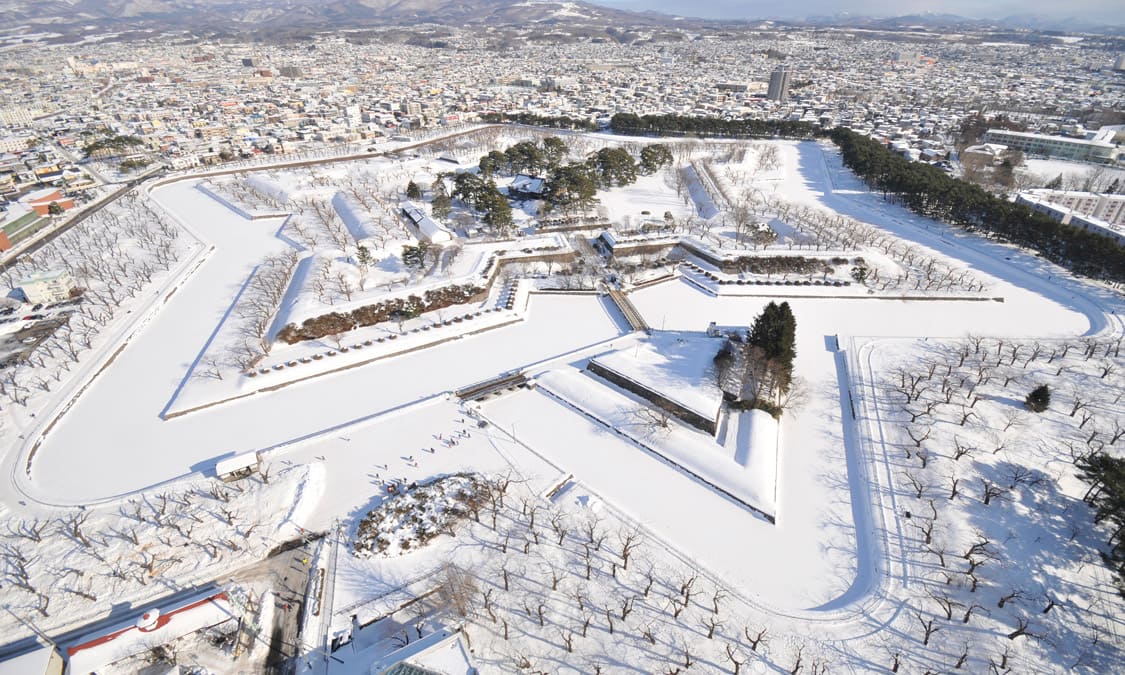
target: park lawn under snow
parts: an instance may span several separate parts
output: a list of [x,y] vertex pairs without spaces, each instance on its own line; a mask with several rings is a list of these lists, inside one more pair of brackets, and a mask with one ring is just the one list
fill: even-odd
[[[718,443],[715,438],[673,418],[667,419],[653,414],[651,404],[594,376],[567,369],[559,369],[540,375],[536,381],[539,388],[560,403],[597,421],[604,431],[618,433],[635,452],[646,452],[666,461],[696,482],[742,507],[773,517],[775,513],[776,478],[775,460],[778,442],[778,425],[768,414],[740,416],[732,413],[736,425],[742,424],[742,435],[735,427],[728,431],[734,435]],[[561,434],[558,443],[568,446],[580,446],[586,439]],[[617,471],[627,471],[623,465]]]
[[[980,276],[1000,302],[947,299],[916,302],[875,298],[789,299],[798,323],[796,375],[804,382],[806,402],[784,414],[779,452],[776,526],[764,522],[589,418],[538,391],[519,391],[480,404],[490,423],[483,432],[437,393],[530,365],[546,385],[623,333],[619,317],[597,297],[535,296],[522,323],[170,420],[158,418],[263,252],[282,249],[275,222],[249,221],[184,183],[159,188],[154,196],[216,249],[44,437],[29,481],[13,472],[24,491],[50,502],[83,503],[129,493],[192,470],[209,470],[217,457],[262,448],[271,462],[323,465],[326,498],[300,521],[323,528],[335,514],[359,515],[377,506],[384,481],[415,481],[468,467],[495,475],[512,466],[526,483],[528,503],[538,504],[550,485],[573,473],[555,502],[571,523],[558,541],[545,511],[534,534],[514,495],[500,529],[471,524],[469,537],[439,538],[419,556],[339,566],[333,631],[348,632],[351,613],[373,618],[433,585],[432,573],[452,561],[475,577],[482,596],[491,588],[494,617],[477,601],[469,628],[482,667],[511,671],[524,659],[544,668],[613,669],[629,662],[649,673],[695,656],[704,671],[725,668],[723,650],[766,626],[773,637],[759,655],[771,667],[791,670],[802,645],[808,667],[830,652],[834,666],[866,671],[900,649],[909,670],[949,669],[964,649],[962,664],[968,672],[984,672],[1003,647],[1014,648],[1010,663],[1016,672],[1111,671],[1121,647],[1105,637],[1121,632],[1119,606],[1092,551],[1098,539],[1075,495],[1080,488],[1060,447],[1047,443],[1017,457],[1052,479],[1033,483],[1011,474],[1013,458],[982,448],[1029,382],[1017,378],[1018,391],[988,391],[963,428],[959,406],[934,407],[934,451],[925,468],[902,433],[908,429],[882,376],[900,365],[913,373],[969,333],[1008,337],[1063,337],[1120,328],[1108,310],[1121,308],[1119,299],[1033,256],[918,218],[866,191],[839,164],[838,155],[814,143],[777,143],[786,178],[771,188],[786,199],[858,218]],[[708,323],[747,326],[768,298],[712,297],[680,280],[636,291],[631,297],[648,323],[679,331],[703,331]],[[980,596],[966,590],[965,557],[949,568],[957,584],[942,582],[933,554],[919,546],[919,520],[901,514],[915,488],[906,472],[933,469],[911,513],[927,515],[930,499],[941,500],[950,467],[963,471],[964,495],[943,503],[937,523],[955,556],[976,536],[960,524],[979,524],[995,557],[979,566]],[[1080,433],[1068,407],[1027,424],[1028,436],[1012,437],[1021,448],[1044,436],[1084,443],[1087,429],[1102,430],[1121,410],[1092,400],[1085,411],[1097,413]],[[614,521],[587,581],[580,524],[598,507]],[[1101,387],[1099,374],[1080,365],[1058,374],[1063,404],[1081,390]],[[648,542],[625,571],[620,542],[635,528]],[[948,457],[950,435],[973,434],[974,455],[956,460]],[[1068,588],[1065,600],[1042,615],[1043,587]],[[851,336],[900,337],[893,351],[850,341]],[[1022,619],[1048,639],[1004,638]],[[984,506],[982,479],[1013,484]],[[965,625],[945,607],[965,612],[975,601],[990,608]],[[701,591],[683,600],[687,570],[702,570]],[[710,610],[709,596],[720,586],[730,591],[728,609]],[[508,560],[518,574],[513,591],[498,590]],[[1062,542],[1057,522],[1081,525],[1073,541]],[[472,434],[449,448],[439,443],[453,428]],[[996,607],[1013,585],[1026,581],[1023,596]],[[924,622],[934,620],[942,632],[922,645]],[[706,621],[721,619],[714,641],[705,637]],[[518,542],[499,557],[505,532]],[[659,580],[646,592],[648,561]],[[587,613],[592,637],[577,638]],[[11,449],[5,468],[22,456]]]
[[674,186],[669,188],[667,174],[670,169],[661,171],[649,176],[638,176],[637,181],[631,185],[613,188],[598,193],[599,213],[604,214],[605,219],[623,229],[637,228],[647,222],[664,223],[665,212],[671,212],[674,219],[678,220],[692,216],[694,212],[689,200],[677,196]]
[[[866,422],[876,466],[894,488],[888,499],[901,517],[897,525],[904,561],[913,580],[917,612],[942,618],[953,612],[956,625],[975,612],[988,613],[975,619],[1008,634],[1022,628],[1039,638],[1026,647],[1044,661],[1090,672],[1112,669],[1115,647],[1100,646],[1096,635],[1116,632],[1118,620],[1103,616],[1099,608],[1118,602],[1113,575],[1098,557],[1109,533],[1093,524],[1091,508],[1080,501],[1089,486],[1078,478],[1074,457],[1093,448],[1117,445],[1122,435],[1121,374],[1120,337],[1046,340],[980,338],[912,344],[899,340],[874,341],[857,347],[853,363],[867,383],[859,394],[872,418]],[[1023,397],[1041,383],[1053,390],[1051,408],[1041,415],[1025,410]]]
[[[240,560],[259,558],[306,527],[323,489],[323,469],[317,466],[295,466],[281,469],[267,466],[267,480],[259,476],[230,484],[200,477],[169,483],[112,503],[44,512],[26,517],[5,510],[4,517],[12,534],[5,554],[7,582],[6,603],[23,616],[34,616],[39,629],[60,632],[106,617],[112,608],[124,602],[136,606],[169,593],[165,579],[175,579],[180,588],[207,581]],[[25,631],[9,614],[0,620],[8,636]]]
[[657,392],[708,419],[714,419],[722,401],[722,393],[718,386],[713,361],[725,339],[690,333],[662,332],[652,335],[649,339],[637,341],[630,350],[625,348],[597,356],[594,361],[614,372]]

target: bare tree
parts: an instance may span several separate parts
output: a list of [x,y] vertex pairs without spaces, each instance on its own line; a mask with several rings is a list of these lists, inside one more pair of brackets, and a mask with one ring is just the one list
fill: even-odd
[[713,639],[716,630],[721,628],[722,624],[714,613],[704,618],[703,625],[707,630],[706,635],[707,639]]
[[992,499],[1003,496],[1006,492],[1005,488],[985,479],[981,479],[982,485],[982,494],[981,498],[984,505],[989,505]]
[[962,605],[958,602],[941,593],[930,592],[930,596],[939,606],[942,610],[947,620],[951,620],[953,616],[954,610]]
[[641,543],[641,535],[639,531],[635,529],[627,532],[618,532],[620,556],[622,560],[622,568],[627,570],[630,557],[635,550]]
[[763,646],[769,642],[767,635],[769,629],[764,627],[755,633],[752,633],[748,626],[744,628],[744,635],[750,646],[753,651],[757,652],[760,644]]
[[981,605],[973,603],[967,605],[961,620],[964,625],[968,623],[974,611],[979,610],[983,611],[987,614],[987,609]]
[[740,675],[742,665],[746,663],[746,657],[735,644],[727,643],[725,646],[725,654],[726,658],[732,665],[732,675]]
[[1010,640],[1014,640],[1020,636],[1037,637],[1037,636],[1029,630],[1029,620],[1025,617],[1021,616],[1017,618],[1017,624],[1016,629],[1007,634],[1006,637]]
[[929,489],[929,485],[921,481],[910,471],[905,471],[903,474],[911,484],[917,499],[921,499],[925,491]]
[[935,619],[928,619],[928,620],[921,615],[916,613],[915,615],[922,629],[924,634],[922,642],[923,646],[927,646],[932,636],[941,629],[940,626],[935,625]]
[[442,568],[440,575],[441,582],[438,591],[438,596],[445,605],[455,611],[459,617],[467,617],[472,607],[472,600],[479,593],[474,576],[452,563],[446,563]]
[[1003,608],[1007,603],[1024,598],[1025,594],[1023,590],[1019,588],[1013,588],[1007,593],[1001,596],[998,601],[997,606],[999,608]]

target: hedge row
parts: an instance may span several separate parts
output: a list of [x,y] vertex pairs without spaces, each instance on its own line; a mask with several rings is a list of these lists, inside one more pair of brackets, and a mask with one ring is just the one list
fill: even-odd
[[278,338],[288,344],[317,339],[363,327],[385,322],[415,317],[423,313],[483,299],[488,289],[470,284],[464,284],[427,290],[421,297],[413,294],[405,298],[397,298],[357,308],[349,312],[334,312],[307,319],[298,326],[292,323],[286,325],[278,334]]

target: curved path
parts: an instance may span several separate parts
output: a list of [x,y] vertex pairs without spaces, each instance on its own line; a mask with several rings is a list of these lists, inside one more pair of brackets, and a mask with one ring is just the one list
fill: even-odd
[[[726,578],[746,583],[769,610],[806,619],[839,619],[848,615],[868,621],[887,621],[900,603],[892,588],[910,584],[909,563],[901,551],[903,533],[878,441],[880,426],[868,389],[879,375],[871,370],[869,357],[880,341],[897,338],[963,338],[967,333],[1018,338],[1059,338],[1093,334],[1122,335],[1121,299],[1110,290],[1060,274],[1058,268],[1030,254],[917,217],[863,190],[835,190],[823,149],[813,142],[788,146],[787,150],[805,182],[786,191],[786,199],[821,206],[879,226],[904,240],[935,251],[972,270],[988,285],[987,296],[1003,297],[1004,302],[969,300],[902,301],[877,299],[788,299],[799,325],[796,374],[807,382],[809,401],[786,421],[782,436],[777,528],[763,527],[749,520],[738,538],[720,540],[691,523],[727,521],[718,514],[726,507],[715,500],[708,510],[678,501],[670,505],[657,496],[638,495],[630,511],[647,513],[659,533]],[[652,287],[631,296],[644,318],[673,330],[699,330],[712,320],[721,325],[746,325],[771,298],[711,296],[685,284],[672,288]],[[854,388],[860,423],[852,421],[847,389]],[[881,338],[856,343],[849,336]]]
[[[271,447],[436,396],[470,383],[591,345],[625,332],[595,296],[535,297],[523,323],[165,421],[159,413],[226,312],[232,299],[264,255],[287,245],[275,236],[281,220],[248,221],[197,190],[187,179],[152,190],[154,198],[215,250],[41,441],[29,479],[22,470],[24,453],[10,452],[4,462],[23,493],[42,504],[77,505],[105,501],[200,470],[209,470],[221,455]],[[825,486],[832,477],[802,469],[825,465],[825,456],[848,465],[851,473],[873,458],[856,455],[839,424],[828,434],[823,419],[842,422],[836,353],[826,347],[825,336],[846,335],[962,337],[966,332],[1022,337],[1066,336],[1120,330],[1112,294],[1086,283],[1058,277],[1039,259],[1004,246],[976,240],[968,247],[966,237],[932,224],[930,230],[905,211],[881,204],[873,195],[834,190],[821,148],[808,142],[792,148],[790,158],[805,179],[799,199],[885,226],[903,239],[936,249],[991,278],[989,295],[1003,295],[1006,302],[790,299],[801,328],[797,374],[807,379],[813,398],[785,428],[777,536],[769,555],[793,561],[788,579],[771,579],[781,593],[799,592],[803,605],[830,611],[866,598],[880,581],[878,547],[886,539],[869,504],[867,479]],[[647,289],[631,296],[648,323],[674,329],[701,330],[710,322],[745,326],[769,298],[708,297],[683,285]],[[851,533],[826,541],[812,535],[830,518],[842,518],[833,531]],[[821,587],[799,590],[811,578],[828,579]]]
[[601,341],[622,332],[598,297],[535,297],[526,320],[511,327],[474,336],[371,365],[168,420],[161,419],[160,412],[261,257],[287,245],[275,236],[281,219],[247,220],[194,188],[194,181],[181,181],[152,191],[155,202],[182,218],[197,235],[214,246],[215,251],[58,422],[38,448],[29,481],[19,469],[15,471],[23,493],[40,502],[61,505],[88,504],[124,495],[199,470],[210,470],[216,458],[233,453],[272,447],[290,440],[422,400],[494,375],[499,371],[530,364]]

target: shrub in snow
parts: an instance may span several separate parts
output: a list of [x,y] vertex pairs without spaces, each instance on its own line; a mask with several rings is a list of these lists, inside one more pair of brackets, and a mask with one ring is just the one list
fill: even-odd
[[381,504],[365,516],[358,525],[353,549],[357,556],[365,557],[375,554],[386,556],[398,555],[424,546],[435,537],[443,533],[453,535],[456,524],[470,514],[477,513],[487,501],[491,484],[481,476],[461,473],[445,476],[425,484],[413,486]]
[[366,305],[345,313],[332,312],[305,320],[300,326],[288,324],[278,333],[278,339],[289,344],[322,338],[326,336],[345,332],[358,327],[373,325],[402,318],[416,317],[420,314],[483,299],[486,289],[469,284],[428,289],[422,296],[412,295],[406,298],[397,298],[370,305]]
[[758,256],[741,256],[723,266],[723,271],[730,272],[741,272],[755,274],[782,274],[786,273],[803,274],[833,273],[834,269],[824,261],[820,259],[800,256]]
[[1033,412],[1040,413],[1045,411],[1049,408],[1050,402],[1050,393],[1048,385],[1044,384],[1037,387],[1030,392],[1025,399],[1025,406]]

